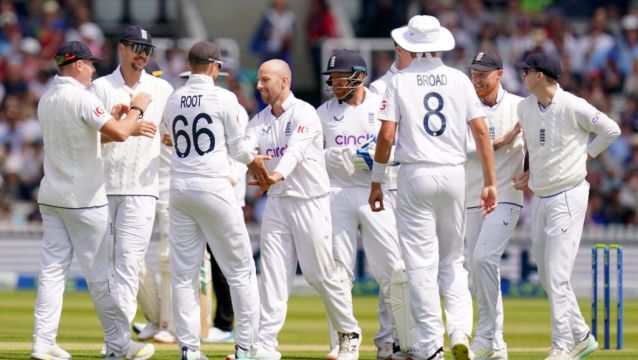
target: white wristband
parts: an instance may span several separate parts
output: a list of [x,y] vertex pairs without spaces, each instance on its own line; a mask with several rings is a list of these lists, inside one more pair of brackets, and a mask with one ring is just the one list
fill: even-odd
[[379,163],[375,161],[373,163],[371,178],[371,181],[374,182],[379,183],[383,183],[383,181],[385,177],[385,175],[387,164]]

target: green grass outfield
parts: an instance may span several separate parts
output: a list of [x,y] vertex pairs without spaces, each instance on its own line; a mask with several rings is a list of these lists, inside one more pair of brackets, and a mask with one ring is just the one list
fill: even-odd
[[[505,335],[511,360],[544,359],[550,347],[550,332],[548,303],[546,299],[505,299]],[[323,306],[318,297],[293,297],[290,301],[287,320],[279,338],[284,359],[323,359],[327,349],[327,330]],[[99,359],[98,352],[102,342],[99,323],[87,293],[66,293],[58,341],[63,348],[72,353],[74,359]],[[35,292],[0,292],[0,359],[27,359],[30,354]],[[624,337],[625,349],[621,351],[598,351],[587,359],[638,359],[638,301],[626,301],[625,306]],[[361,359],[375,359],[376,350],[373,345],[373,335],[378,325],[376,315],[377,301],[376,297],[354,297],[356,315],[364,332]],[[223,359],[225,354],[233,352],[232,344],[204,345],[202,350],[212,359]],[[177,345],[158,345],[155,359],[178,359]],[[580,303],[586,319],[590,319],[590,302],[586,300]],[[613,323],[612,330],[615,337],[615,310],[612,314]],[[446,352],[446,359],[451,359],[451,354]],[[602,323],[598,332],[602,335]]]

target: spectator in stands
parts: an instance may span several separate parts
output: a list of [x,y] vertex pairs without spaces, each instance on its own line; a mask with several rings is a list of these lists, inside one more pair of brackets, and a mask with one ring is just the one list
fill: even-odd
[[[327,0],[312,0],[309,5],[308,12],[306,19],[306,42],[308,46],[313,66],[313,74],[319,74],[321,71],[321,45],[325,39],[337,37],[337,28],[334,17],[331,11]],[[316,89],[319,94],[321,88],[321,84],[318,80]]]
[[267,9],[262,19],[253,36],[251,43],[251,51],[260,56],[260,63],[273,59],[280,59],[289,64],[292,68],[292,51],[294,39],[295,23],[296,19],[294,13],[288,9],[287,0],[272,0],[269,9]]
[[371,38],[384,38],[388,36],[393,29],[398,28],[407,23],[407,7],[406,0],[361,0],[361,9],[358,27],[357,36]]

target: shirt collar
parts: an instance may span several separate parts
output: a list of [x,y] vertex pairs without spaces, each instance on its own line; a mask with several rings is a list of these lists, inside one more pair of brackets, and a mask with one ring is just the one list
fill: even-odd
[[498,106],[503,99],[504,95],[505,95],[505,91],[503,88],[501,83],[499,81],[498,87],[496,101],[494,105],[488,105],[483,102],[483,99],[480,99],[484,106],[488,107],[488,108],[492,109]]
[[[121,72],[121,65],[118,65],[113,74],[115,75],[115,80],[120,84],[126,85],[124,84],[126,84]],[[149,74],[144,70],[143,70],[139,81],[138,84],[140,84],[145,83],[148,79],[148,77],[152,77],[153,76]]]
[[186,83],[186,84],[190,85],[195,84],[209,84],[214,86],[215,84],[214,80],[211,76],[203,74],[191,74],[188,79]]
[[[297,100],[292,92],[290,92],[290,94],[287,98],[282,104],[282,106],[284,113],[291,107],[295,104]],[[268,105],[266,109],[268,114],[270,114],[270,116],[274,118],[278,118],[272,112],[272,105]],[[278,117],[280,117],[284,114],[282,113],[283,114]]]
[[296,101],[296,99],[293,93],[291,91],[290,94],[286,100],[282,103],[282,107],[284,111],[284,112],[288,110]]
[[80,82],[74,78],[69,76],[65,76],[55,75],[54,80],[55,83],[60,84],[67,84],[83,89],[87,89],[87,86],[84,85]]

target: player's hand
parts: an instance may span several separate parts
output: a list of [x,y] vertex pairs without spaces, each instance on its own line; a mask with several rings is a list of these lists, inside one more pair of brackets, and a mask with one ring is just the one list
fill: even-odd
[[380,183],[372,182],[371,185],[371,191],[369,197],[369,204],[373,212],[378,212],[384,210],[383,193]]
[[348,147],[330,147],[325,150],[325,154],[326,166],[330,168],[339,168],[343,166],[343,155],[348,149]]
[[169,133],[163,133],[161,139],[162,143],[166,146],[171,147],[173,146],[173,144]]
[[273,185],[278,182],[283,180],[284,179],[283,175],[277,172],[273,172],[267,179],[267,183],[270,185]]
[[152,100],[152,98],[150,94],[142,92],[140,92],[132,98],[130,103],[130,107],[136,106],[139,107],[144,110],[145,112]]
[[528,187],[529,175],[529,171],[526,171],[513,177],[512,181],[515,188],[515,189],[520,190],[524,190],[529,189]]
[[260,197],[266,192],[267,192],[270,186],[269,184],[265,183],[260,183],[255,180],[249,182],[246,184],[253,186],[257,186],[259,187],[259,191],[256,193],[256,197]]
[[157,130],[157,129],[156,125],[151,122],[147,121],[138,121],[134,130],[132,134],[130,135],[135,136],[145,136],[150,138],[154,137]]
[[496,208],[497,204],[497,194],[495,186],[485,186],[482,191],[480,202],[480,206],[483,210],[483,215],[486,215],[492,212]]
[[128,105],[120,103],[113,106],[110,113],[113,118],[117,120],[121,119],[130,109],[129,109]]
[[273,159],[269,156],[261,155],[257,154],[254,158],[253,162],[247,165],[248,169],[256,181],[261,184],[266,184],[269,176],[268,171],[265,165],[264,161]]

